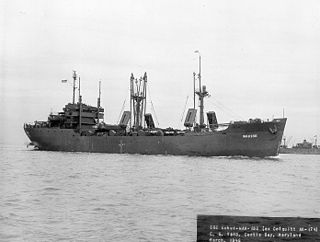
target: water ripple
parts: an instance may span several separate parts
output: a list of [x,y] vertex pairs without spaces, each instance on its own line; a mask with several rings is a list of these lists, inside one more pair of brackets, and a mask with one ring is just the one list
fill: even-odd
[[213,214],[265,216],[297,216],[320,217],[320,195],[318,191],[320,172],[320,163],[317,156],[305,156],[283,155],[276,158],[263,159],[242,157],[196,157],[125,155],[32,151],[20,148],[0,148],[2,152],[0,163],[0,185],[1,190],[0,205],[0,239],[6,241],[138,241],[194,241],[196,234],[196,218],[198,214]]

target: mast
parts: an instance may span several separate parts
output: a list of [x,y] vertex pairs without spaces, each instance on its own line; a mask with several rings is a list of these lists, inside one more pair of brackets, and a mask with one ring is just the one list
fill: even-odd
[[[132,73],[130,79],[130,110],[131,116],[132,118],[130,120],[133,118],[133,129],[136,130],[140,129],[143,125],[143,115],[145,114],[146,102],[145,104],[146,96],[147,75],[145,72],[144,76],[139,78],[139,81],[136,77],[135,79]],[[130,128],[132,124],[131,121],[130,122]]]
[[[143,90],[145,100],[144,101],[143,115],[143,119],[145,117],[146,109],[146,105],[147,89],[147,74],[145,71],[143,78],[144,83],[143,86],[144,87]],[[145,129],[145,122],[143,122],[144,126]]]
[[195,98],[196,92],[195,88],[196,74],[197,73],[193,72],[193,93],[194,91],[193,95],[194,93],[193,98],[193,107],[195,110]]
[[201,86],[201,56],[199,51],[195,51],[195,53],[198,53],[199,57],[199,71],[198,75],[199,85],[199,91],[196,92],[196,93],[199,97],[199,102],[200,102],[199,106],[200,110],[199,124],[200,128],[204,128],[205,127],[204,120],[204,97],[206,97],[210,94],[206,91],[206,86]]
[[198,50],[199,56],[199,71],[198,75],[199,81],[199,90],[201,93],[201,56],[199,51]]
[[82,99],[80,89],[81,91],[80,86],[80,75],[79,78],[79,130],[81,135],[82,116]]
[[75,70],[73,70],[73,95],[72,104],[75,104],[75,97],[76,83],[77,75]]
[[81,88],[80,83],[80,75],[79,78],[79,82],[78,95],[78,99],[80,104],[81,94],[81,90],[80,86]]
[[100,102],[101,94],[101,81],[99,81],[99,90],[97,102],[97,123],[99,123],[99,118],[100,106],[101,106]]
[[133,116],[132,114],[133,98],[133,86],[134,78],[133,73],[131,73],[130,82],[130,130],[132,126],[132,120]]

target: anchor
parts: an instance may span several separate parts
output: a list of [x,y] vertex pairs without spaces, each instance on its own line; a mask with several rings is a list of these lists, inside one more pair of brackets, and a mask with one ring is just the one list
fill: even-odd
[[120,154],[124,153],[123,152],[123,146],[125,146],[125,145],[122,141],[121,139],[119,144],[120,150]]

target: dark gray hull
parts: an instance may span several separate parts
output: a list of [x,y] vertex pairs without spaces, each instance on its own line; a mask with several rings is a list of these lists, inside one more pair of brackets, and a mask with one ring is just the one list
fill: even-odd
[[[107,136],[99,136],[95,135],[89,136],[83,136],[71,129],[35,127],[25,125],[25,131],[31,141],[41,150],[79,152],[119,153],[140,154],[159,154],[182,155],[215,156],[235,156],[240,155],[254,157],[277,156],[278,154],[286,119],[278,119],[274,121],[257,124],[251,123],[240,125],[231,125],[224,131],[198,133],[194,132],[187,133],[182,136]],[[276,128],[276,132],[271,132],[270,128]]]

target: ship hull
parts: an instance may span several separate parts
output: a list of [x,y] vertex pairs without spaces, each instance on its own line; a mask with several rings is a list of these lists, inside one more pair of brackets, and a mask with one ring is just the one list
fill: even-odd
[[320,155],[320,149],[318,148],[302,149],[304,148],[287,148],[281,147],[279,151],[280,154],[300,154],[307,155],[311,154],[312,155],[316,155],[314,154]]
[[[81,152],[117,153],[140,154],[191,155],[202,156],[242,156],[256,157],[277,156],[278,154],[286,119],[278,119],[277,122],[273,122],[258,124],[253,124],[239,125],[236,127],[230,127],[224,131],[196,133],[197,132],[191,132],[181,136],[112,136],[104,135],[100,136],[96,135],[86,136],[81,135],[73,129],[68,129],[24,126],[25,131],[30,140],[41,150],[58,151]],[[269,127],[275,127],[277,131],[272,133]]]

